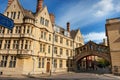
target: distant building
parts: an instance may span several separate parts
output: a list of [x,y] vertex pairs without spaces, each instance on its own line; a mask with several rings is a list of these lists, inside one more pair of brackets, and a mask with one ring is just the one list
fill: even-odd
[[112,19],[107,19],[106,24],[106,33],[108,40],[108,44],[110,48],[111,59],[112,67],[112,72],[115,74],[120,75],[120,18],[114,18]]
[[[37,5],[36,12],[34,13],[30,11],[25,9],[20,5],[19,0],[8,0],[8,5],[4,13],[4,15],[12,19],[13,19],[15,24],[13,29],[12,30],[8,30],[8,29],[1,26],[0,27],[0,70],[1,74],[36,74],[54,72],[63,72],[67,71],[68,67],[72,69],[72,64],[72,59],[75,54],[74,50],[76,49],[74,48],[84,45],[84,43],[82,35],[79,29],[77,30],[70,30],[70,24],[68,21],[67,25],[67,29],[65,29],[55,24],[55,17],[53,14],[49,13],[48,14],[48,10],[46,6],[43,6],[43,0],[37,0]],[[71,61],[68,62],[68,57]],[[27,4],[25,5],[29,5],[31,4]]]
[[104,38],[102,43],[99,44],[103,45],[108,46],[107,40],[108,39]]

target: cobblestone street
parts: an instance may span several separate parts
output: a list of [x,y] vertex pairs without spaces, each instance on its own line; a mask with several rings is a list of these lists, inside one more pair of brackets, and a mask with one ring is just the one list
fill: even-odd
[[102,74],[98,74],[88,73],[66,73],[62,74],[53,74],[52,76],[46,75],[38,75],[24,76],[0,76],[0,80],[120,80],[120,77],[108,75],[106,74],[107,75]]

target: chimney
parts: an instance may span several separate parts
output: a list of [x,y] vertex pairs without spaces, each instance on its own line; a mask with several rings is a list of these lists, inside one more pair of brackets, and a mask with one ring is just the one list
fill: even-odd
[[37,12],[43,8],[43,0],[37,0],[37,5],[36,12]]
[[8,0],[8,7],[9,7],[14,0]]
[[70,32],[70,24],[71,23],[67,22],[67,31]]
[[55,22],[55,17],[53,13],[51,13],[49,14],[50,18],[50,19],[53,25]]

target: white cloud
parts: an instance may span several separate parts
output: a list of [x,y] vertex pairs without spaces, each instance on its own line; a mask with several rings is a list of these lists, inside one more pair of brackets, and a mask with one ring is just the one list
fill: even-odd
[[114,10],[114,6],[112,2],[112,0],[100,0],[96,5],[95,3],[94,7],[96,11],[94,15],[99,17],[107,15],[108,13]]
[[120,2],[118,2],[115,9],[117,12],[120,12]]
[[96,2],[92,1],[91,3],[87,1],[90,1],[91,0],[86,0],[86,1],[82,0],[79,1],[79,2],[73,5],[74,4],[67,4],[63,6],[60,7],[60,12],[58,12],[63,14],[57,15],[60,17],[57,17],[57,24],[58,24],[64,27],[65,25],[66,27],[66,22],[69,22],[67,21],[71,22],[71,26],[78,27],[82,27],[90,24],[93,23],[99,22],[99,21],[104,19],[105,21],[105,19],[110,17],[107,17],[114,14],[112,13],[120,12],[120,0],[99,0]]
[[[78,3],[74,4],[74,6],[71,4],[69,4],[65,6],[63,6],[63,9],[59,12],[61,13],[62,11],[62,16],[60,13],[59,17],[60,16],[59,18],[58,16],[57,23],[63,26],[67,25],[66,24],[66,22],[69,22],[67,21],[71,22],[71,25],[78,24],[79,22],[79,26],[83,25],[89,22],[89,20],[92,16],[91,12],[92,14],[92,9],[88,9],[90,8],[90,4],[89,6],[84,6],[85,2],[83,1],[79,1]],[[88,14],[89,13],[91,14]]]
[[94,8],[96,11],[94,14],[94,16],[99,17],[103,17],[111,14],[114,13],[120,12],[120,0],[100,0],[95,6],[94,4]]
[[100,33],[95,32],[91,32],[91,33],[84,35],[83,35],[85,42],[86,42],[91,40],[92,41],[98,42],[96,43],[102,42],[102,41],[105,37],[106,39],[105,32],[98,32]]

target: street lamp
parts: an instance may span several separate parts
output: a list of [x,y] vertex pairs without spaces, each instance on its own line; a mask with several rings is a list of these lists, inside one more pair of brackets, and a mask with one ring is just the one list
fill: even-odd
[[55,31],[53,32],[53,36],[52,49],[52,60],[51,65],[50,76],[52,75],[53,67],[53,63],[54,65],[53,61],[54,55],[54,43],[55,35]]

